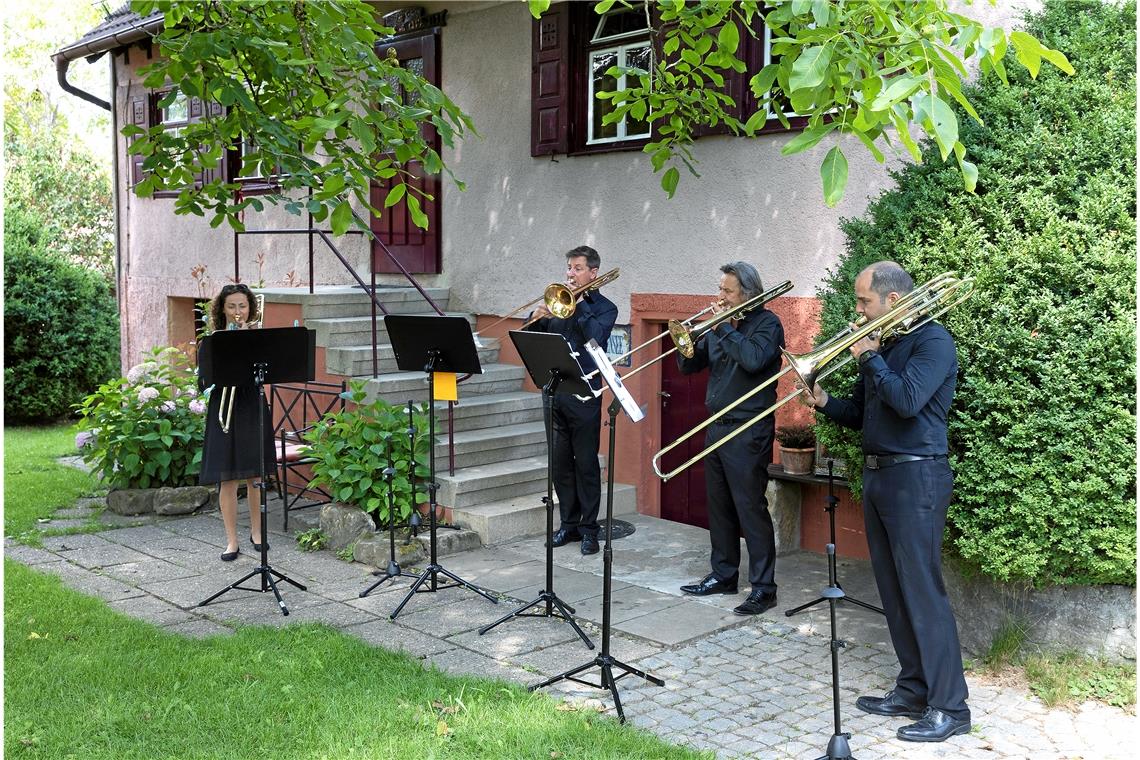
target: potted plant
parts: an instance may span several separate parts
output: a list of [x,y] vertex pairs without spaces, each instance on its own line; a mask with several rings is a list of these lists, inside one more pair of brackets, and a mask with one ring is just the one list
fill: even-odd
[[780,461],[786,474],[806,475],[813,472],[816,441],[814,426],[810,425],[789,425],[776,430],[776,438],[780,446]]

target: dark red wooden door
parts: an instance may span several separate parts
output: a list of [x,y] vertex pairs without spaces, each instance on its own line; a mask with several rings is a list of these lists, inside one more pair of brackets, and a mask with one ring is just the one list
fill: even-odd
[[[424,230],[414,224],[405,199],[385,210],[379,219],[371,217],[371,229],[406,269],[412,274],[441,273],[441,233],[440,229],[441,183],[438,176],[425,175],[421,164],[414,162],[406,167],[415,178],[407,181],[410,194],[416,195],[429,222],[428,230]],[[435,86],[440,86],[438,41],[436,31],[421,36],[399,41],[379,48],[378,55],[385,55],[392,48],[402,66],[418,73]],[[374,271],[381,273],[399,273],[400,269],[375,241],[372,246]],[[392,181],[382,181],[373,185],[370,193],[372,206],[383,209],[384,201],[392,185]],[[439,137],[433,128],[425,126],[425,133],[436,152],[440,149]]]
[[[662,446],[667,445],[706,419],[704,403],[708,373],[704,371],[693,375],[682,375],[673,356],[662,361],[662,385],[660,397]],[[661,489],[661,516],[666,519],[706,528],[708,524],[704,476],[704,464],[702,459],[669,481],[663,482]],[[702,431],[664,457],[661,468],[665,473],[690,458],[704,447],[705,435]],[[668,340],[663,340],[666,347],[672,346]]]

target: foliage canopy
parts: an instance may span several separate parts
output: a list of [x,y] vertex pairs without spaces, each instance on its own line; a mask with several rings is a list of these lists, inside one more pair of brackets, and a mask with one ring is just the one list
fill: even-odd
[[[1009,72],[1006,87],[992,71],[966,93],[985,123],[964,122],[964,136],[974,148],[978,164],[977,194],[960,194],[956,172],[935,143],[924,146],[925,161],[896,172],[897,186],[871,204],[865,218],[844,221],[849,246],[820,292],[823,302],[822,337],[833,335],[853,317],[853,277],[869,263],[888,258],[899,261],[919,282],[948,269],[977,276],[977,293],[943,320],[957,341],[961,373],[950,421],[951,454],[956,473],[955,500],[948,517],[950,545],[967,564],[996,579],[1046,584],[1133,584],[1136,558],[1135,505],[1135,282],[1136,260],[1135,181],[1135,3],[1111,4],[1048,0],[1041,13],[1027,18],[1027,28],[1050,45],[1068,51],[1076,72],[1072,78],[1047,69],[1034,81],[1025,70]],[[859,453],[858,436],[823,422],[819,437],[854,464]],[[842,395],[853,379],[848,373],[845,384],[829,383]]]

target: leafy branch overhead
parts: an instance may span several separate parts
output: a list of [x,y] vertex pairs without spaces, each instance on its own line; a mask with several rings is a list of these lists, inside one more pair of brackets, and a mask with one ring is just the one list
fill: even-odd
[[[351,200],[379,216],[368,195],[371,181],[391,183],[384,207],[405,198],[415,223],[427,227],[420,191],[409,180],[417,173],[437,174],[448,170],[424,133],[432,127],[446,146],[474,129],[470,119],[440,90],[390,56],[376,56],[376,44],[395,30],[382,26],[371,7],[355,0],[308,3],[274,0],[256,3],[133,0],[130,8],[144,18],[161,9],[165,27],[155,40],[163,55],[142,70],[146,88],[170,90],[157,105],[166,109],[192,97],[206,104],[202,117],[177,128],[125,126],[131,153],[143,156],[144,179],[134,190],[144,198],[158,191],[177,191],[176,213],[212,214],[211,225],[226,221],[241,230],[244,209],[262,210],[265,201],[280,203],[293,214],[309,211],[320,222],[328,219],[335,234],[344,233],[353,223]],[[211,170],[238,146],[243,146],[242,175],[272,178],[278,191],[257,197],[241,197],[240,185]]]
[[[937,145],[943,161],[955,156],[966,190],[973,192],[979,175],[960,137],[953,102],[974,119],[981,120],[961,90],[969,74],[965,62],[975,58],[982,73],[993,72],[1006,83],[1005,56],[1010,47],[1035,79],[1043,60],[1072,75],[1074,70],[1062,52],[1048,48],[1027,32],[1006,33],[949,10],[949,0],[879,0],[875,2],[842,2],[835,0],[756,0],[742,2],[663,0],[652,4],[627,0],[602,0],[594,8],[601,15],[617,5],[644,9],[655,20],[661,55],[648,70],[615,66],[606,73],[637,85],[596,95],[616,106],[605,118],[611,124],[628,114],[654,123],[656,139],[644,147],[671,198],[679,181],[678,163],[697,176],[692,146],[698,129],[726,123],[735,134],[754,135],[772,117],[789,127],[789,117],[806,117],[806,127],[783,147],[785,156],[812,148],[833,133],[834,143],[821,163],[823,197],[831,207],[843,198],[848,176],[848,162],[837,138],[845,133],[856,137],[879,162],[885,161],[882,146],[899,152],[896,140],[915,162],[923,159],[911,127],[916,126]],[[748,81],[759,108],[744,121],[731,114],[736,102],[722,91],[726,73],[747,70],[740,53],[742,34],[759,35],[765,24],[770,33],[771,61]],[[529,0],[530,11],[537,17],[549,7],[549,0]]]

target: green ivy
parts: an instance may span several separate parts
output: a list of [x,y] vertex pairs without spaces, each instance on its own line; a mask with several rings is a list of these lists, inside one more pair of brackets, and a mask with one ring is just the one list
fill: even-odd
[[[941,161],[936,145],[926,145],[923,165],[909,165],[894,175],[898,185],[871,204],[864,218],[844,221],[848,248],[822,288],[822,338],[832,335],[853,319],[853,277],[870,262],[896,259],[921,282],[947,269],[977,276],[976,295],[941,319],[956,338],[961,369],[950,421],[950,451],[956,475],[955,496],[948,518],[948,546],[972,567],[995,579],[1037,584],[1134,584],[1136,555],[1135,327],[1135,3],[1111,4],[1050,0],[1040,13],[1027,18],[1027,29],[1053,48],[1065,50],[1077,73],[1071,77],[1043,68],[1035,81],[1024,71],[1010,69],[1008,88],[986,75],[968,94],[985,124],[960,121],[978,162],[977,195],[962,194],[955,164]],[[831,451],[847,459],[858,493],[860,437],[824,421],[817,434]],[[855,376],[851,370],[828,380],[829,392],[846,395]]]
[[[397,523],[410,517],[413,504],[412,484],[409,475],[411,457],[406,407],[391,405],[379,397],[368,403],[364,382],[353,381],[344,395],[349,404],[346,410],[329,413],[304,436],[308,446],[308,455],[314,457],[312,485],[323,486],[340,502],[357,506],[370,513],[382,524],[389,520],[388,485],[383,473],[390,461],[396,472],[392,482]],[[415,505],[427,502],[426,481],[430,474],[427,408],[425,403],[412,411],[415,430]]]

